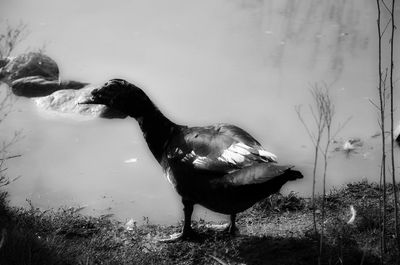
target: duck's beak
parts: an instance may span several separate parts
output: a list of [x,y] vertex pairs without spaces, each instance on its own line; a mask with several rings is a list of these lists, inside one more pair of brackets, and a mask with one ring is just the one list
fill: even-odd
[[101,104],[99,103],[95,100],[93,96],[81,102],[78,102],[78,104]]

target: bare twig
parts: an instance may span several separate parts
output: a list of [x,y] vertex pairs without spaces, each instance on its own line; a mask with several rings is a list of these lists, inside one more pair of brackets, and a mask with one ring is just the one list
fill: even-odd
[[[323,250],[324,233],[325,219],[325,209],[326,187],[326,180],[328,164],[328,153],[329,149],[332,139],[331,131],[333,118],[335,113],[335,109],[334,105],[331,100],[328,87],[325,84],[325,89],[319,91],[320,95],[319,96],[321,102],[320,106],[325,126],[326,135],[326,139],[325,148],[323,151],[324,164],[323,173],[323,189],[322,200],[321,223],[321,227],[319,253],[319,260],[321,259]],[[344,127],[340,126],[339,127]]]
[[381,34],[381,36],[382,38],[387,29],[389,25],[392,20],[393,19],[389,19],[383,30]]
[[378,13],[377,16],[378,42],[378,73],[379,79],[378,88],[380,107],[380,125],[382,137],[382,156],[381,173],[383,189],[382,199],[383,197],[382,206],[382,217],[381,240],[381,264],[383,261],[383,257],[386,250],[386,161],[385,138],[385,104],[386,96],[385,98],[386,86],[385,88],[386,74],[383,80],[382,77],[382,42],[381,19],[381,7],[380,0],[376,0]]
[[19,42],[26,36],[27,32],[27,26],[25,23],[21,22],[16,26],[13,26],[7,23],[4,34],[0,34],[0,59],[10,56],[11,53]]
[[[16,26],[12,26],[6,22],[5,28],[1,28],[2,32],[0,32],[0,60],[2,60],[2,67],[4,61],[9,61],[4,59],[9,56],[15,48],[18,43],[25,37],[27,32],[26,28],[26,24],[21,22]],[[11,180],[7,177],[5,173],[7,169],[5,165],[5,161],[9,159],[16,158],[22,155],[8,155],[8,149],[14,144],[21,139],[22,135],[21,131],[15,131],[10,140],[3,140],[0,144],[0,187],[3,187],[18,179],[20,177],[17,177]],[[11,112],[13,108],[16,98],[12,96],[12,91],[9,89],[2,89],[0,92],[0,125],[8,116]]]
[[338,127],[332,137],[332,139],[335,139],[337,135],[338,135],[340,131],[342,131],[347,124],[351,121],[352,117],[353,116],[351,116],[347,118],[344,123],[341,124],[340,122],[338,125]]
[[7,179],[3,182],[0,181],[0,187],[2,187],[8,185],[13,182],[19,179],[21,176],[18,176],[14,178],[10,180],[11,179]]
[[[316,235],[317,233],[315,211],[315,194],[316,172],[318,164],[318,160],[319,154],[322,154],[324,163],[323,166],[323,179],[322,212],[320,237],[319,246],[319,252],[318,263],[321,264],[321,260],[323,249],[324,233],[325,205],[326,183],[328,164],[328,154],[333,138],[348,124],[352,117],[349,117],[343,124],[339,124],[334,134],[332,134],[332,124],[335,111],[335,107],[330,97],[329,91],[329,87],[325,84],[321,86],[318,84],[312,85],[311,93],[314,100],[314,107],[310,105],[309,107],[313,123],[315,126],[315,136],[305,121],[302,115],[300,106],[296,106],[295,109],[299,119],[302,123],[315,148],[314,151],[314,158],[312,196],[313,219],[314,231]],[[323,150],[321,147],[321,141],[326,140]],[[326,136],[324,136],[324,132],[326,132]]]
[[304,120],[301,114],[301,105],[297,105],[296,107],[295,105],[295,110],[297,114],[299,119],[303,125],[306,130],[307,133],[309,137],[313,144],[314,145],[316,144],[314,139],[314,135],[311,132]]
[[389,13],[390,14],[392,14],[392,10],[387,6],[384,0],[382,0],[382,3],[385,8]]
[[23,156],[21,155],[11,155],[13,156],[3,157],[5,158],[0,158],[0,160],[6,160],[19,157]]
[[395,171],[395,167],[394,144],[394,105],[393,101],[394,95],[394,82],[393,78],[394,60],[394,34],[395,30],[394,17],[395,0],[392,0],[391,13],[390,11],[391,17],[391,30],[390,53],[390,109],[391,139],[390,144],[391,142],[391,162],[393,190],[394,197],[393,206],[394,204],[395,233],[397,244],[398,249],[398,253],[400,253],[400,242],[398,218],[398,201],[396,180]]
[[325,127],[322,110],[323,108],[322,106],[323,102],[321,99],[321,88],[316,84],[312,86],[310,91],[314,99],[316,106],[317,114],[311,105],[309,105],[310,111],[317,129],[316,130],[316,136],[314,136],[308,125],[305,122],[301,114],[300,110],[301,110],[299,106],[295,109],[297,113],[299,119],[302,123],[308,134],[315,148],[314,153],[313,178],[312,191],[312,198],[313,220],[313,225],[314,233],[317,234],[316,218],[315,207],[315,197],[316,175],[316,170],[317,168],[319,151],[321,150],[320,143],[323,131]]
[[378,110],[380,110],[380,108],[373,100],[369,99],[369,102]]
[[221,259],[209,254],[210,257],[219,263],[223,265],[228,265],[228,263],[227,263],[222,260]]

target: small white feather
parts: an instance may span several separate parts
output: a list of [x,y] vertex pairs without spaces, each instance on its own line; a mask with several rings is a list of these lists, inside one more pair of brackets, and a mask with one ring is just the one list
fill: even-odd
[[350,207],[351,217],[347,223],[347,224],[351,224],[355,221],[356,215],[356,211],[353,205],[350,205]]

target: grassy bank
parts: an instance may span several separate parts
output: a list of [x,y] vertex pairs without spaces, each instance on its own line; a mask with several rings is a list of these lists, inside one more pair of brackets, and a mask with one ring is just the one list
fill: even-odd
[[[156,239],[179,231],[181,226],[163,226],[147,223],[127,229],[124,224],[118,223],[109,216],[93,217],[81,215],[78,209],[62,209],[50,211],[41,211],[35,208],[23,209],[8,207],[4,192],[0,197],[0,265],[15,264],[317,264],[318,256],[318,241],[312,230],[312,214],[309,200],[290,194],[286,196],[275,195],[259,203],[238,217],[238,226],[240,230],[240,236],[233,237],[212,227],[212,224],[201,221],[193,224],[200,235],[199,242],[158,243]],[[379,206],[379,187],[375,184],[360,182],[347,185],[341,189],[331,191],[327,198],[326,236],[322,264],[379,264],[380,237]],[[396,264],[396,252],[393,237],[393,219],[391,213],[388,217],[388,251],[384,258],[385,264]],[[354,223],[347,224],[351,214],[349,205],[353,205],[357,212]],[[389,186],[389,197],[392,201],[391,189]],[[392,205],[388,211],[392,213]]]

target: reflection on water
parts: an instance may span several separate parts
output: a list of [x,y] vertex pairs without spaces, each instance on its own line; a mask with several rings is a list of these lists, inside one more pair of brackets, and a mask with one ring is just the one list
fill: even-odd
[[[367,99],[376,97],[375,43],[375,16],[373,3],[367,0],[347,1],[275,1],[271,0],[237,1],[202,1],[189,6],[180,0],[168,1],[168,6],[161,1],[131,1],[123,9],[107,1],[100,4],[94,1],[72,1],[46,2],[46,9],[27,1],[23,7],[15,1],[1,9],[5,17],[25,18],[33,30],[26,44],[51,42],[45,49],[61,66],[63,78],[100,83],[111,77],[122,77],[139,84],[167,115],[178,123],[192,125],[205,125],[218,122],[233,123],[245,129],[261,142],[266,149],[276,154],[280,162],[294,165],[305,174],[305,180],[285,185],[284,192],[293,190],[303,195],[310,194],[313,151],[313,147],[295,113],[294,106],[302,103],[306,109],[311,100],[310,83],[323,81],[331,86],[331,95],[336,105],[336,122],[343,121],[352,115],[352,120],[340,135],[343,142],[350,137],[363,139],[363,147],[348,155],[342,152],[331,152],[327,183],[335,186],[364,178],[378,182],[380,156],[378,147],[380,139],[370,137],[378,131],[375,111]],[[20,179],[9,186],[11,203],[15,205],[27,205],[25,200],[30,199],[37,207],[86,206],[85,212],[91,214],[113,213],[121,220],[132,218],[139,220],[145,215],[155,222],[174,223],[181,215],[179,198],[162,175],[161,168],[150,154],[135,121],[129,118],[122,120],[91,119],[72,114],[56,114],[38,109],[31,100],[20,98],[12,114],[1,129],[1,140],[19,129],[23,129],[24,138],[13,147],[12,153],[24,155],[8,161],[9,174],[13,176],[22,175]],[[198,215],[203,218],[215,218],[210,212],[203,211]],[[104,20],[114,14],[116,19]],[[76,14],[72,22],[69,14]],[[52,8],[51,14],[43,11]],[[306,121],[311,121],[311,117],[305,116]]]

